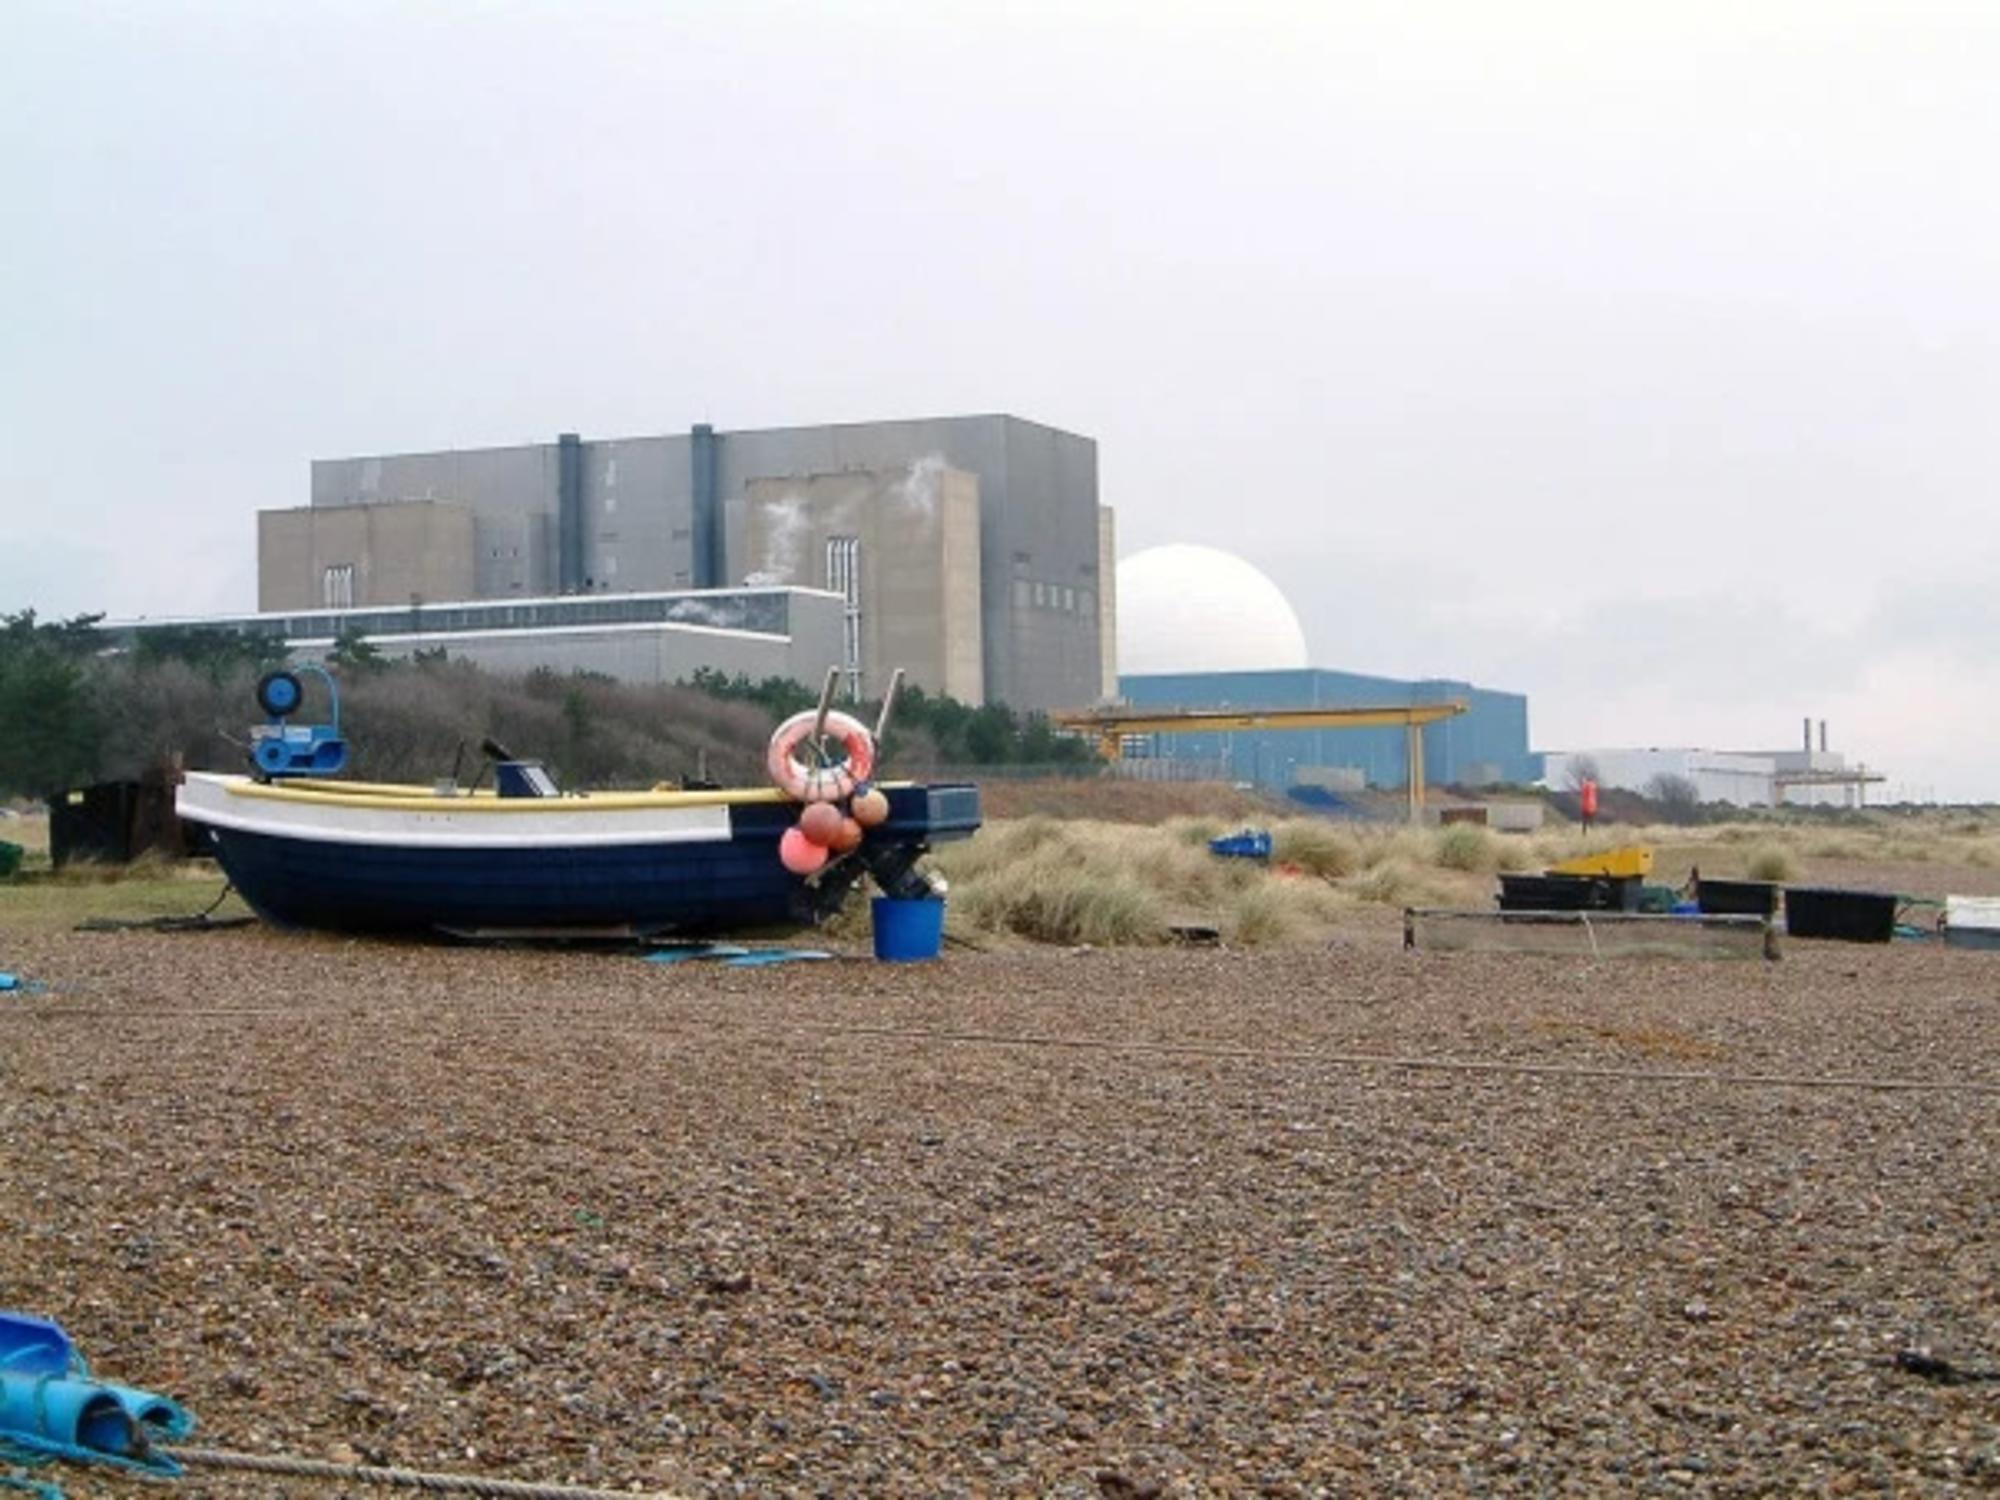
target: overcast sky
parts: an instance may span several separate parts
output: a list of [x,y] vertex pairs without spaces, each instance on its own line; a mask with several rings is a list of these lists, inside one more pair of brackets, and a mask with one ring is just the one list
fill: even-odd
[[1095,436],[1123,552],[1175,539],[1236,549],[1287,589],[1321,665],[1453,676],[1528,693],[1537,744],[1792,745],[1805,713],[1912,794],[2000,798],[2000,428],[2000,4],[1788,3],[993,4],[161,3],[7,0],[0,21],[0,609],[177,613],[254,607],[254,510],[305,503],[311,456],[595,436],[1001,410]]

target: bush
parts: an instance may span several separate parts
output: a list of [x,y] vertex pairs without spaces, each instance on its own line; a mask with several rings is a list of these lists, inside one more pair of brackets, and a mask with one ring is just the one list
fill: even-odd
[[0,618],[0,795],[44,795],[92,778],[103,758],[107,728],[90,681],[90,652],[95,648],[97,616],[80,616],[67,622],[41,624],[31,609]]
[[1211,839],[1220,837],[1230,830],[1221,820],[1208,817],[1181,816],[1170,818],[1160,825],[1161,831],[1182,845],[1205,850]]
[[1167,935],[1158,897],[1134,877],[1040,864],[1016,878],[1003,876],[962,887],[954,882],[951,900],[960,915],[976,927],[1009,933],[1041,943],[1111,946],[1159,943]]
[[1240,892],[1233,904],[1226,927],[1228,935],[1235,942],[1245,945],[1275,944],[1296,937],[1301,926],[1299,910],[1277,882],[1267,881]]
[[1425,889],[1412,866],[1399,857],[1381,860],[1345,887],[1363,901],[1394,906],[1408,905]]
[[1273,857],[1279,863],[1295,866],[1308,873],[1328,879],[1344,878],[1359,870],[1363,862],[1360,846],[1351,835],[1323,821],[1311,819],[1296,819],[1278,824],[1273,830]]
[[1691,778],[1682,774],[1662,772],[1652,777],[1645,786],[1644,795],[1659,806],[1661,818],[1670,825],[1683,826],[1700,822],[1701,808],[1698,784]]
[[1174,921],[1213,922],[1234,942],[1264,944],[1307,939],[1340,917],[1353,900],[1322,880],[1281,875],[1253,861],[1215,857],[1179,823],[1152,827],[1033,818],[990,825],[972,840],[939,849],[935,863],[950,882],[953,919],[974,928],[1051,943],[1142,944],[1164,941]]
[[1801,872],[1797,862],[1789,850],[1775,845],[1766,845],[1753,852],[1747,863],[1746,872],[1749,879],[1784,883],[1796,880]]
[[1461,823],[1448,826],[1440,831],[1436,843],[1435,862],[1443,868],[1474,873],[1489,872],[1498,867],[1498,851],[1493,835],[1483,826]]

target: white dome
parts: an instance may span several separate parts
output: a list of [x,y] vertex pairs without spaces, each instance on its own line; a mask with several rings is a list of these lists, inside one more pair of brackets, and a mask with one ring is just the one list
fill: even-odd
[[1117,671],[1128,674],[1300,669],[1309,665],[1304,636],[1296,614],[1278,587],[1256,567],[1231,553],[1200,545],[1172,544],[1148,549],[1119,562],[1116,575]]

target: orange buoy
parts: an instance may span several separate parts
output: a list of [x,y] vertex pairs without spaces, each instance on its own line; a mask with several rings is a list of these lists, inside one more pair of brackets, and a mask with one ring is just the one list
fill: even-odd
[[813,802],[806,806],[800,816],[798,829],[812,844],[825,848],[832,846],[841,826],[845,819],[837,806],[829,802]]
[[810,841],[799,827],[786,829],[781,837],[779,848],[780,859],[786,870],[797,876],[807,876],[816,872],[826,864],[828,857],[827,849]]
[[860,846],[865,836],[865,831],[859,822],[852,817],[842,817],[835,833],[829,842],[829,849],[836,854],[845,854]]
[[870,787],[855,794],[851,804],[851,814],[854,820],[865,829],[878,826],[887,820],[890,811],[887,797],[878,789]]

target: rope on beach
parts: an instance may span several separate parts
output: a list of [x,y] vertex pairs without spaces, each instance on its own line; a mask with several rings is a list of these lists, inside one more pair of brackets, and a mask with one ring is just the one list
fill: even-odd
[[976,1045],[1180,1056],[1236,1061],[1265,1061],[1364,1069],[1538,1077],[1586,1081],[1713,1085],[1768,1088],[1820,1089],[2000,1096],[2000,1083],[1959,1079],[1932,1080],[1866,1075],[1814,1075],[1675,1069],[1645,1069],[1583,1064],[1537,1063],[1475,1058],[1279,1049],[975,1031],[956,1031],[828,1023],[797,1023],[798,1029],[812,1033]]
[[[633,1500],[637,1492],[486,1478],[475,1476],[333,1462],[282,1455],[249,1454],[202,1448],[174,1446],[159,1449],[186,1466],[282,1475],[415,1490],[431,1493],[452,1493],[517,1500]],[[666,1491],[646,1491],[644,1500],[680,1500]]]
[[[789,1022],[793,1036],[845,1036],[903,1043],[1100,1052],[1114,1055],[1176,1057],[1370,1070],[1539,1078],[1583,1082],[2000,1097],[2000,1081],[1960,1078],[1931,1079],[1865,1074],[1801,1074],[1728,1070],[1642,1068],[1586,1064],[1546,1063],[1445,1055],[1324,1051],[1119,1038],[823,1022]],[[150,1011],[100,1007],[43,1007],[0,1010],[0,1020],[35,1021],[119,1019],[127,1032],[146,1022],[180,1026],[189,1021],[276,1019],[386,1025],[407,1025],[408,1012],[358,1007],[274,1006],[180,1007]],[[569,1031],[630,1036],[671,1036],[677,1032],[743,1033],[765,1043],[784,1045],[788,1039],[768,1026],[705,1018],[691,1026],[647,1025],[617,1013],[604,1018],[572,1013],[563,1019]],[[504,1009],[451,1016],[452,1020],[515,1023],[536,1019],[532,1014]]]

